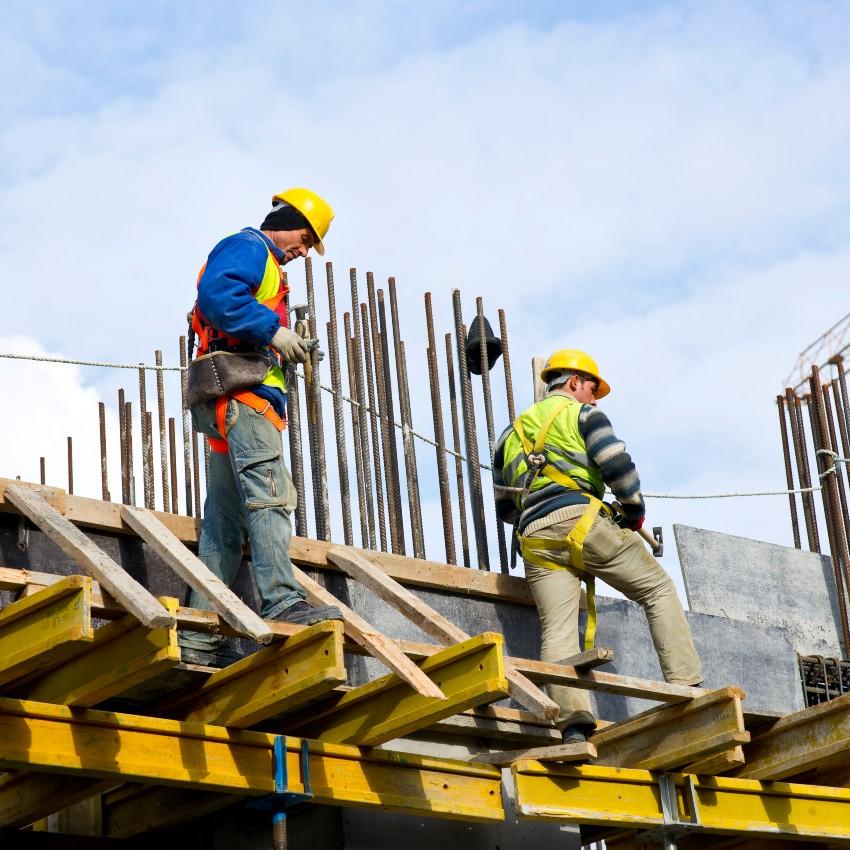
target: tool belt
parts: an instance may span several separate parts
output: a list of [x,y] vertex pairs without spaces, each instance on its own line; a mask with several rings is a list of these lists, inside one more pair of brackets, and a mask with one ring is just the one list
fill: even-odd
[[267,351],[241,352],[216,350],[192,360],[188,368],[187,399],[189,407],[224,396],[230,395],[235,391],[262,383],[272,365],[272,361]]
[[270,421],[278,431],[283,431],[287,423],[276,412],[269,401],[251,392],[243,390],[220,396],[216,401],[216,428],[223,438],[219,439],[207,437],[212,452],[226,454],[228,450],[228,443],[226,435],[226,418],[228,402],[231,398],[250,407]]

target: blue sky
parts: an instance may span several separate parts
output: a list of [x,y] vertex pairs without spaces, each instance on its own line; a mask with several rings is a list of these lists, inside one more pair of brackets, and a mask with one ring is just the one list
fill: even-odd
[[[5,4],[0,34],[0,74],[15,83],[0,91],[0,271],[14,309],[0,313],[0,350],[40,351],[84,358],[149,362],[156,347],[173,363],[199,264],[219,237],[263,218],[270,194],[294,183],[312,186],[327,196],[338,213],[327,244],[339,283],[350,266],[397,278],[414,384],[424,387],[422,293],[433,291],[439,333],[450,328],[451,288],[461,287],[468,316],[479,293],[492,317],[499,306],[508,311],[516,382],[527,392],[528,361],[563,345],[585,348],[596,356],[614,390],[604,406],[637,459],[647,492],[698,492],[782,487],[783,476],[773,400],[800,350],[846,312],[850,256],[850,49],[850,10],[841,2],[629,3],[323,3],[307,16],[282,3],[12,3]],[[93,406],[100,397],[112,406],[118,386],[134,387],[132,373],[0,365],[0,376],[14,395],[36,382],[62,404],[63,417],[7,420],[0,451],[0,473],[36,478],[40,453],[61,471],[67,432],[95,457]],[[741,502],[651,503],[650,523],[681,522],[779,542],[791,540],[784,499]],[[414,393],[414,417],[420,430],[431,432],[427,393]],[[97,463],[80,459],[79,486],[97,495]],[[435,492],[424,512],[436,524],[439,511]]]

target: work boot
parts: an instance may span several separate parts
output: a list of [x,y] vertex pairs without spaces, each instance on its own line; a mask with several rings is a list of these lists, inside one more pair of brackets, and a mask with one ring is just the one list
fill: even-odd
[[586,743],[596,727],[588,724],[578,724],[565,727],[562,731],[562,744]]
[[304,601],[298,601],[278,614],[274,619],[280,621],[302,625],[311,625],[328,620],[342,620],[341,611],[335,606],[324,606],[314,607]]

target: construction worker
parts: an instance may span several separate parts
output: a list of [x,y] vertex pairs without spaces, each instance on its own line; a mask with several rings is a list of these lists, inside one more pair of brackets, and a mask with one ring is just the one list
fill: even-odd
[[[316,341],[304,339],[289,327],[281,266],[308,253],[311,248],[324,255],[323,242],[334,214],[327,202],[310,190],[295,187],[273,196],[272,207],[259,228],[248,227],[222,240],[213,249],[199,275],[196,303],[192,313],[192,328],[198,340],[197,356],[219,351],[244,354],[262,362],[260,382],[190,407],[195,428],[209,438],[210,449],[208,485],[198,549],[199,558],[229,586],[234,582],[242,560],[244,532],[248,533],[254,577],[264,618],[307,625],[342,616],[335,606],[311,607],[294,575],[289,554],[291,520],[297,495],[283,458],[281,432],[285,424],[286,364],[304,363]],[[223,637],[190,631],[180,635],[183,661],[221,667],[228,659],[223,656]],[[209,610],[205,597],[193,591],[188,605]],[[226,365],[237,360],[225,357]]]
[[[540,376],[547,386],[546,396],[523,413],[501,436],[495,450],[494,474],[499,495],[497,506],[501,519],[514,523],[530,589],[539,613],[542,634],[541,659],[557,663],[579,652],[578,621],[581,579],[587,583],[588,611],[586,646],[591,646],[595,622],[592,582],[596,576],[644,608],[665,681],[691,685],[702,683],[701,666],[680,600],[670,578],[635,533],[643,525],[645,508],[636,467],[596,401],[611,392],[593,359],[580,350],[558,350],[546,362]],[[549,686],[550,697],[562,708],[557,720],[564,743],[585,742],[596,726],[587,690]],[[619,503],[617,514],[601,501],[607,484]]]

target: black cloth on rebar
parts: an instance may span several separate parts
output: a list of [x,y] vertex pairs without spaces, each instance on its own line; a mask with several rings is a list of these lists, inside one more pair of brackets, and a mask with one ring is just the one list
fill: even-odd
[[[465,346],[467,362],[470,372],[477,375],[482,374],[482,368],[480,342],[480,322],[477,315],[472,321],[467,334],[466,347]],[[495,336],[489,321],[484,316],[484,325],[486,337],[486,346],[489,370],[493,368],[496,361],[502,354],[500,338]]]
[[260,228],[261,230],[274,231],[288,231],[306,228],[312,232],[312,228],[304,215],[292,206],[286,205],[272,210],[265,218]]

